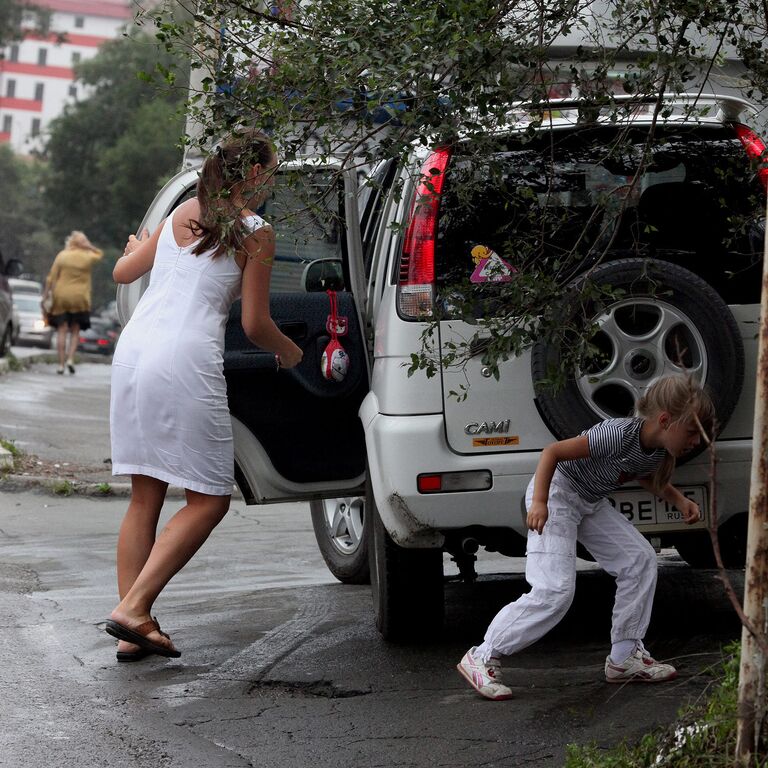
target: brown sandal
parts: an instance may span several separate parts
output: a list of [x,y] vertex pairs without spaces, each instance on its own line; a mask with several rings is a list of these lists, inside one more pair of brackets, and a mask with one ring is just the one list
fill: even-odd
[[112,636],[135,644],[152,653],[166,657],[177,658],[181,655],[180,651],[156,643],[146,637],[150,632],[157,631],[164,637],[170,639],[168,635],[160,629],[159,624],[155,619],[151,619],[132,629],[131,629],[111,619],[106,621],[105,631]]

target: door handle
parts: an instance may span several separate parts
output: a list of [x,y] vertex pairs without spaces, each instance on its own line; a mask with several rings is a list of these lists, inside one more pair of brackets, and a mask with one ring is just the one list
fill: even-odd
[[278,324],[280,331],[293,341],[299,341],[305,339],[307,336],[307,324],[303,321],[286,321]]

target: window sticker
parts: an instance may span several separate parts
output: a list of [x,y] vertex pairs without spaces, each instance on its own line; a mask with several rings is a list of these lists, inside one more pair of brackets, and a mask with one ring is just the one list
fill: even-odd
[[493,250],[484,245],[475,245],[471,252],[475,268],[470,278],[471,283],[500,283],[512,281],[512,275],[516,270]]

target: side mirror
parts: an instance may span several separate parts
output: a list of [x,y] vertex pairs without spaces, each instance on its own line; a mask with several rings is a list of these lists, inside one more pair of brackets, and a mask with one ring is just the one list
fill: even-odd
[[17,277],[22,274],[23,270],[23,265],[21,261],[17,259],[9,259],[6,265],[5,270],[5,275],[9,277]]
[[323,292],[329,290],[339,291],[345,289],[342,262],[337,258],[323,258],[314,261],[307,265],[302,275],[301,282],[304,292]]

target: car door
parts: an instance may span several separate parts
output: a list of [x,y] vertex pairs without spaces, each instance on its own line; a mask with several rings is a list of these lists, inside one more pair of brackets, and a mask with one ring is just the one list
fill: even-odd
[[[360,492],[365,479],[365,447],[362,427],[357,413],[369,384],[369,362],[355,296],[364,294],[355,174],[330,165],[296,164],[281,168],[282,180],[278,180],[272,197],[259,212],[274,226],[276,234],[276,254],[272,272],[270,310],[277,325],[302,348],[305,357],[296,368],[277,370],[274,356],[254,346],[246,337],[241,326],[239,300],[232,306],[226,329],[224,364],[235,444],[236,480],[248,504],[329,497]],[[171,180],[156,198],[141,226],[152,230],[181,202],[193,193],[198,174],[187,170]],[[349,358],[348,372],[341,380],[324,378],[321,359],[331,337],[331,301],[327,288],[336,288],[339,341]],[[131,285],[118,287],[118,313],[125,323],[148,281],[147,275]]]

